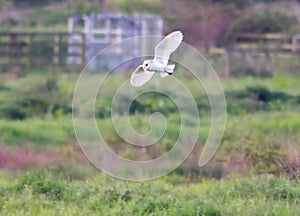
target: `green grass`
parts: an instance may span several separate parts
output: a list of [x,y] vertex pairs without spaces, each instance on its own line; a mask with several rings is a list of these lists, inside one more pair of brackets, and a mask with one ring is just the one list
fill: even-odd
[[[52,147],[53,152],[66,159],[65,164],[49,165],[49,171],[31,171],[27,169],[28,173],[14,174],[9,171],[0,171],[0,215],[296,215],[300,210],[300,189],[298,184],[284,178],[291,177],[270,160],[289,159],[288,149],[292,148],[299,151],[299,143],[300,121],[298,117],[300,108],[299,95],[300,89],[297,84],[300,80],[298,76],[277,75],[264,79],[255,77],[233,78],[222,80],[227,100],[227,108],[228,112],[225,133],[216,158],[224,160],[226,164],[212,162],[202,169],[197,166],[198,155],[192,155],[184,164],[167,176],[156,180],[142,183],[121,181],[101,174],[95,174],[92,166],[76,164],[80,153],[73,150],[72,144],[77,143],[74,132],[71,112],[57,112],[32,112],[36,105],[32,103],[26,111],[32,111],[22,120],[11,119],[3,114],[0,120],[0,142],[5,146],[4,150],[18,148],[35,148],[40,150]],[[133,128],[142,133],[149,131],[148,116],[155,111],[160,111],[165,114],[168,125],[164,138],[156,144],[153,155],[139,155],[136,149],[129,148],[126,142],[121,139],[114,129],[110,117],[110,97],[101,97],[95,102],[98,113],[97,125],[107,143],[120,155],[129,159],[148,159],[168,151],[172,146],[178,135],[178,126],[180,122],[180,116],[173,103],[156,94],[149,94],[138,98],[131,110],[130,122]],[[60,104],[62,108],[71,106],[72,94],[77,75],[66,73],[57,74],[55,79],[49,75],[33,73],[29,73],[20,78],[8,78],[0,84],[0,105],[18,104],[22,110],[25,101],[32,100],[50,102],[45,104],[49,107],[53,104]],[[186,79],[197,101],[201,120],[200,134],[198,138],[198,145],[204,143],[210,129],[210,112],[207,99],[203,94],[203,89],[194,81]],[[115,75],[108,78],[104,89],[105,93],[113,92],[129,74],[119,76]],[[241,168],[247,164],[247,170],[231,170],[230,163],[237,156],[241,158]],[[266,178],[266,175],[249,177],[250,174],[271,173],[278,177]],[[194,127],[194,116],[188,115],[187,127]],[[119,114],[118,123],[124,122],[127,117]],[[97,81],[98,75],[87,78]],[[244,176],[239,179],[228,176]],[[122,112],[122,103],[119,108]],[[154,79],[153,86],[157,84]]]
[[245,148],[245,143],[248,143],[250,145],[260,146],[262,148],[276,147],[281,147],[287,144],[287,141],[294,146],[298,146],[299,141],[300,124],[300,120],[298,117],[298,111],[287,111],[283,112],[279,111],[278,112],[261,112],[239,116],[229,115],[227,121],[225,133],[223,139],[222,149],[227,149],[230,153],[237,151],[238,149]]
[[[275,178],[268,180],[264,177],[251,177],[240,179],[226,179],[219,181],[214,181],[210,180],[196,183],[189,183],[179,176],[168,176],[154,181],[146,182],[130,182],[120,181],[103,175],[99,175],[91,179],[84,181],[75,181],[71,182],[43,171],[41,172],[26,173],[13,180],[13,176],[0,175],[0,191],[1,195],[0,202],[0,214],[5,215],[296,215],[300,210],[300,185],[280,178]],[[178,179],[177,183],[174,179]]]
[[[300,211],[300,184],[284,178],[285,172],[274,173],[272,158],[283,155],[280,159],[288,159],[288,148],[299,151],[300,133],[299,112],[300,108],[299,61],[298,56],[288,57],[279,56],[272,59],[273,76],[266,78],[259,77],[259,72],[249,71],[242,62],[233,62],[242,68],[236,72],[254,75],[236,78],[232,77],[221,80],[227,97],[228,113],[225,133],[216,158],[229,162],[238,156],[242,165],[246,164],[247,170],[234,171],[222,164],[215,165],[215,160],[203,168],[198,168],[195,155],[171,174],[154,181],[142,182],[126,182],[96,173],[93,167],[77,162],[77,157],[83,154],[72,145],[76,142],[70,110],[73,91],[78,74],[70,69],[54,71],[48,70],[35,72],[27,71],[14,76],[8,73],[0,73],[0,165],[9,163],[8,158],[13,156],[4,154],[25,148],[24,154],[28,154],[26,148],[41,151],[50,147],[54,154],[49,157],[64,156],[63,164],[50,164],[42,171],[28,169],[16,174],[9,170],[0,170],[0,215],[157,215],[288,215],[298,215]],[[89,13],[98,7],[98,1],[88,1],[77,0],[70,4],[62,4],[57,8],[52,6],[36,7],[24,15],[21,21],[13,18],[5,21],[0,29],[4,31],[65,31],[67,27],[67,17],[74,14]],[[144,99],[139,98],[130,117],[133,128],[141,132],[149,131],[148,115],[157,110],[167,115],[168,127],[164,138],[158,143],[159,153],[167,151],[171,148],[178,135],[179,116],[172,103],[155,95],[146,95]],[[137,159],[134,151],[127,150],[125,143],[114,130],[110,118],[110,98],[101,98],[96,104],[99,130],[102,130],[105,139],[120,155],[132,159]],[[206,140],[210,127],[208,101],[201,85],[190,77],[182,80],[191,90],[196,99],[201,118],[201,126],[198,140],[199,146]],[[162,1],[158,0],[152,1],[147,0],[139,1],[116,0],[111,3],[112,11],[118,8],[128,13],[136,11],[159,12]],[[131,77],[129,73],[113,75],[107,79],[104,95],[114,91],[125,78]],[[218,72],[224,71],[224,57],[211,55],[209,59]],[[257,100],[257,92],[249,91],[249,88],[265,87],[270,98],[266,101]],[[268,177],[259,174],[249,178],[249,173],[272,173],[280,177]],[[100,73],[90,77],[93,83],[100,79]],[[193,127],[193,116],[189,116],[189,127]],[[156,90],[157,84],[154,78],[150,84]],[[175,76],[181,79],[184,75],[176,72]],[[125,117],[120,115],[119,122],[124,121]],[[229,178],[236,175],[244,177],[236,178]]]
[[[240,155],[244,158],[250,152],[254,153],[272,150],[287,153],[286,150],[291,147],[299,150],[299,145],[300,121],[298,117],[298,111],[288,111],[284,112],[259,112],[242,116],[229,115],[227,120],[225,132],[218,153],[218,157],[223,159],[230,160],[233,156]],[[8,146],[23,146],[21,147],[31,146],[39,148],[49,146],[62,146],[71,141],[76,143],[71,116],[47,120],[37,119],[29,119],[22,121],[0,120],[0,128],[1,132],[0,136],[1,142]],[[115,131],[109,119],[99,119],[98,124],[101,134],[110,147],[118,151],[119,154],[132,159],[136,158],[136,154],[119,136]],[[178,134],[178,130],[175,123],[179,116],[172,115],[167,118],[168,123],[168,127],[163,139],[155,145],[160,155],[161,153],[169,151],[173,146]],[[139,131],[147,131],[149,127],[146,116],[139,116],[131,117],[133,127]],[[206,138],[210,128],[209,119],[203,119],[200,130],[199,143],[202,143]],[[122,118],[120,117],[119,122],[123,121]],[[145,124],[140,122],[144,119]]]
[[[220,151],[225,152],[229,158],[234,154],[245,148],[245,143],[250,146],[273,147],[281,148],[285,146],[288,140],[295,148],[299,141],[300,123],[298,116],[300,107],[298,102],[294,101],[300,91],[299,84],[300,77],[283,74],[264,79],[256,77],[230,78],[222,80],[227,99],[228,112],[226,128]],[[62,145],[71,139],[75,139],[71,117],[70,113],[65,113],[61,110],[51,113],[38,114],[30,107],[25,109],[32,114],[23,121],[6,119],[0,119],[0,139],[2,143],[12,145],[25,145],[29,144],[40,145]],[[139,112],[130,117],[133,128],[141,132],[147,132],[150,128],[148,122],[148,116],[155,111],[160,111],[167,115],[168,127],[164,139],[161,143],[162,149],[167,150],[172,147],[171,143],[177,139],[178,130],[177,126],[180,122],[180,117],[173,103],[153,93],[139,98],[135,109]],[[41,92],[48,88],[53,78],[49,74],[46,79],[44,71],[43,73],[29,73],[25,76],[17,79],[9,79],[5,82],[0,82],[0,104],[6,105],[14,102],[18,104],[28,101],[27,97],[41,100],[46,99]],[[118,148],[122,145],[122,139],[114,132],[110,117],[110,98],[100,97],[96,104],[97,109],[106,117],[98,120],[98,126],[107,142]],[[53,103],[59,104],[63,98],[64,103],[62,105],[70,107],[77,74],[59,73],[55,82],[50,87],[54,88],[55,95],[51,99]],[[197,101],[201,118],[201,124],[199,142],[204,142],[210,129],[209,108],[206,99],[197,83],[191,80],[183,80],[188,82]],[[264,102],[251,99],[253,93],[245,91],[248,87],[262,86],[266,88],[271,96],[270,101]],[[106,87],[102,90],[107,93],[113,92],[128,75],[113,76],[108,77]],[[193,127],[193,116],[188,116],[191,124],[189,127]],[[119,116],[120,122],[124,121],[126,117]],[[286,95],[275,98],[278,93]],[[22,96],[22,92],[32,93]],[[164,105],[160,107],[159,99]],[[95,74],[91,79],[96,80]],[[286,102],[284,96],[288,101]]]
[[30,120],[18,121],[14,121],[0,120],[1,141],[7,144],[21,145],[24,146],[29,144],[48,145],[58,144],[62,144],[66,143],[68,139],[71,135],[73,133],[73,129],[71,119],[68,120],[64,119],[47,120],[39,119],[28,119]]
[[[0,26],[0,30],[4,31],[39,32],[51,32],[56,31],[61,32],[67,32],[68,28],[68,17],[76,15],[95,13],[99,13],[104,9],[100,7],[98,0],[87,1],[79,0],[75,0],[71,2],[65,1],[57,1],[56,4],[51,5],[47,5],[47,3],[43,5],[34,5],[30,4],[28,10],[22,15],[22,19],[20,18],[11,17],[4,19],[3,25]],[[137,11],[142,12],[158,14],[161,10],[161,0],[148,1],[150,0],[136,1],[138,0],[130,1],[125,1],[115,0],[108,3],[110,11],[114,11],[119,13],[121,11],[124,13],[133,14]],[[13,9],[13,3],[0,3],[7,4],[6,7]],[[22,7],[19,6],[20,11]]]
[[252,76],[248,76],[241,78],[237,78],[231,77],[227,79],[222,80],[222,84],[225,90],[241,90],[248,86],[263,86],[267,88],[272,91],[280,91],[294,95],[299,94],[300,90],[300,84],[299,86],[300,77],[287,74],[275,74],[273,77],[267,78],[256,77]]

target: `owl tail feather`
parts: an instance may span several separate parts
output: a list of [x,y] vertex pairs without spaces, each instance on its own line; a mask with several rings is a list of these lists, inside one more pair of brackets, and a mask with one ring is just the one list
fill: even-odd
[[167,65],[165,68],[165,72],[169,74],[170,76],[173,72],[175,67],[175,64],[171,64],[173,65]]
[[166,77],[170,75],[172,75],[173,72],[175,67],[175,64],[171,64],[173,65],[168,65],[165,67],[165,71],[161,73],[160,72],[160,76],[163,78]]

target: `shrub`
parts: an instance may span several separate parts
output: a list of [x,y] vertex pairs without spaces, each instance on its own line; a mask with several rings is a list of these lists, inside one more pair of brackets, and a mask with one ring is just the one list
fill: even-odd
[[47,79],[45,83],[38,83],[24,89],[17,89],[19,88],[12,89],[6,93],[1,105],[0,106],[0,118],[17,119],[22,120],[28,117],[37,116],[39,115],[42,116],[49,113],[53,114],[54,117],[59,117],[72,112],[71,105],[71,95],[67,95],[60,91],[59,87],[56,80],[52,78]]
[[17,104],[7,104],[3,105],[0,105],[0,118],[6,118],[14,120],[24,120],[27,116],[28,114],[24,108],[24,107],[21,106]]
[[63,0],[42,0],[44,1],[38,0],[13,0],[13,5],[18,6],[39,6],[46,5],[52,2],[60,2]]
[[299,96],[294,96],[283,92],[277,91],[271,91],[266,88],[262,86],[250,86],[242,90],[235,91],[235,90],[226,92],[227,108],[227,112],[234,114],[241,114],[249,112],[253,112],[261,110],[278,110],[282,109],[282,105],[289,106],[293,106],[299,104]]
[[35,193],[44,194],[48,197],[53,198],[60,200],[63,196],[64,190],[64,186],[60,179],[58,179],[51,175],[45,171],[41,170],[43,171],[37,171],[30,173],[26,173],[19,178],[17,183],[15,187],[18,190],[23,190],[27,187],[30,187],[34,192]]
[[298,25],[297,17],[292,16],[283,14],[279,12],[268,10],[270,9],[264,9],[257,12],[253,11],[246,13],[239,19],[231,25],[231,28],[229,28],[229,36],[230,34],[233,38],[236,33],[248,32],[261,33],[269,33],[288,32]]

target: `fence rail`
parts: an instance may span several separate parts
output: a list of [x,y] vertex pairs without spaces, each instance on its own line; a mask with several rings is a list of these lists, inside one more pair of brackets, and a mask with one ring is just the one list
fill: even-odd
[[228,48],[232,51],[241,52],[247,52],[254,53],[252,52],[261,53],[284,53],[299,52],[298,45],[297,41],[290,36],[284,34],[278,33],[261,34],[251,33],[246,33],[242,34],[237,34],[234,39],[233,43],[234,43],[232,47]]
[[[74,57],[78,59],[77,63],[81,66],[85,66],[85,34],[81,33],[67,33],[63,32],[49,33],[42,33],[10,32],[0,32],[0,67],[21,66],[30,68],[42,66],[65,66],[69,64],[68,59]],[[70,39],[75,36],[81,39],[75,43]]]
[[295,68],[299,68],[300,63],[300,35],[294,35],[293,37],[283,34],[279,34],[275,33],[269,34],[243,33],[245,34],[236,34],[230,46],[223,48],[216,48],[209,50],[213,53],[224,56],[224,61],[226,65],[225,70],[222,71],[222,76],[227,77],[231,75],[235,75],[260,73],[266,75],[272,74],[274,70],[278,71],[279,67],[283,71],[287,70],[296,71]]

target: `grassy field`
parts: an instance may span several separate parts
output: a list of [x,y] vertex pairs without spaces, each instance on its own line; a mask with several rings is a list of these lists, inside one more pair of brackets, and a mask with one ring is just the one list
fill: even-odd
[[[139,182],[122,181],[105,174],[91,165],[82,152],[75,136],[72,119],[72,97],[79,71],[74,68],[42,68],[31,71],[17,66],[12,69],[1,67],[0,80],[0,215],[22,216],[27,215],[184,215],[214,216],[249,215],[298,216],[300,211],[300,117],[300,96],[299,55],[267,55],[263,57],[231,55],[230,74],[225,71],[225,55],[203,51],[209,62],[220,76],[226,98],[227,119],[224,135],[217,153],[207,165],[201,168],[197,165],[199,157],[211,127],[210,104],[203,87],[189,74],[183,72],[173,74],[189,87],[197,106],[201,123],[200,132],[196,145],[191,154],[180,166],[166,176],[151,181]],[[106,3],[108,11],[134,15],[144,13],[160,14],[164,20],[164,34],[174,29],[180,29],[184,32],[185,40],[196,47],[227,46],[231,37],[238,33],[276,33],[283,32],[296,33],[299,25],[294,21],[298,5],[294,2],[266,1],[255,0],[247,1],[200,1],[196,1],[174,4],[159,0],[114,0]],[[111,149],[118,154],[128,159],[141,160],[156,158],[170,150],[178,137],[181,120],[176,104],[164,96],[153,93],[146,94],[134,100],[129,110],[132,127],[142,133],[149,131],[148,116],[154,112],[161,112],[165,117],[168,124],[163,138],[146,150],[137,147],[129,148],[128,143],[121,138],[115,130],[111,118],[111,93],[132,73],[114,73],[106,80],[103,97],[98,96],[95,105],[97,126]],[[98,12],[103,10],[99,0],[38,1],[0,0],[1,22],[0,31],[43,32],[66,32],[68,25],[67,20],[70,16]],[[117,108],[119,124],[125,122],[128,117],[122,113],[124,109],[121,102]],[[103,77],[102,73],[93,73],[88,78],[88,86]],[[195,125],[195,116],[187,114],[188,119],[187,128],[192,130]],[[154,77],[148,84],[156,90],[157,84]],[[189,25],[196,20],[203,20],[195,30],[194,25]],[[277,13],[279,8],[284,14]]]
[[[208,101],[202,91],[194,91],[201,118],[201,128],[197,146],[190,157],[178,168],[170,174],[157,180],[145,182],[129,182],[118,180],[102,174],[87,162],[79,148],[74,134],[71,113],[71,104],[73,89],[78,75],[66,72],[52,74],[42,73],[25,73],[18,77],[7,74],[2,74],[0,85],[0,168],[0,215],[180,215],[296,215],[300,210],[300,188],[297,179],[297,172],[291,173],[295,169],[299,169],[299,143],[300,121],[298,117],[300,108],[299,85],[300,77],[293,75],[285,75],[281,74],[266,78],[248,76],[240,78],[229,78],[222,80],[226,97],[228,114],[224,136],[218,152],[211,162],[203,168],[197,167],[197,160],[210,127],[209,110]],[[137,100],[134,112],[130,117],[133,127],[145,132],[150,128],[146,121],[149,114],[158,110],[165,114],[169,125],[166,131],[167,136],[159,142],[151,158],[160,153],[167,152],[172,146],[178,132],[178,120],[180,116],[173,103],[154,94]],[[98,126],[105,132],[103,136],[109,143],[111,148],[123,156],[132,159],[137,159],[138,151],[125,148],[126,143],[114,132],[109,113],[110,107],[109,98],[101,98],[96,104]],[[108,83],[112,90],[129,74],[114,75]],[[162,101],[165,106],[159,107],[158,101]]]
[[0,213],[3,215],[212,215],[284,215],[289,216],[298,214],[300,210],[300,185],[296,183],[283,179],[275,178],[268,179],[261,176],[238,179],[225,179],[220,181],[210,180],[192,183],[180,176],[172,175],[150,182],[126,182],[113,179],[102,175],[98,175],[88,180],[71,182],[43,171],[39,172],[27,173],[22,175],[16,180],[6,174],[2,174],[0,178],[0,191],[1,195],[0,202]]

